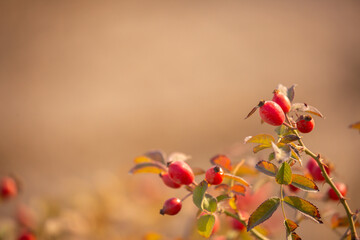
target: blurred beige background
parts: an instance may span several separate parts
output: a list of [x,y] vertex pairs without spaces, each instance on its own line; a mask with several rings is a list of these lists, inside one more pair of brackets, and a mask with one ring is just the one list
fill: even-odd
[[[271,127],[259,124],[258,114],[245,122],[244,117],[259,99],[269,99],[278,83],[286,85],[298,84],[295,101],[306,102],[319,108],[325,116],[325,120],[316,118],[316,130],[303,138],[311,149],[320,152],[333,161],[338,170],[337,177],[350,185],[350,206],[360,208],[360,193],[356,192],[359,179],[360,134],[348,128],[349,124],[360,120],[359,102],[360,98],[360,3],[355,1],[320,1],[303,4],[294,2],[182,1],[0,1],[0,155],[1,175],[11,172],[21,177],[25,186],[22,198],[27,199],[37,195],[59,196],[70,191],[73,178],[91,186],[93,176],[99,171],[118,172],[124,181],[134,181],[127,173],[134,157],[148,150],[161,148],[167,152],[182,151],[193,156],[193,164],[206,166],[209,157],[224,151],[234,144],[241,142],[245,136],[272,131]],[[306,227],[314,227],[310,221],[298,232],[308,240]]]

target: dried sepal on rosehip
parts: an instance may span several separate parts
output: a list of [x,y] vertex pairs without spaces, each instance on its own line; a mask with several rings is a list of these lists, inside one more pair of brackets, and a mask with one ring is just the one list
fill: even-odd
[[170,179],[176,183],[179,184],[187,185],[191,184],[194,180],[194,174],[192,170],[188,164],[186,162],[182,161],[174,161],[176,162],[171,162],[168,167],[168,171]]
[[160,173],[159,175],[163,181],[165,185],[171,188],[172,188],[176,189],[181,187],[181,184],[179,184],[175,182],[172,180],[167,172],[163,172],[165,173]]
[[213,166],[207,170],[205,175],[205,179],[209,184],[214,185],[218,185],[222,183],[224,175],[224,172],[221,167],[217,166]]
[[312,131],[315,125],[314,119],[309,115],[301,115],[297,121],[296,123],[297,127],[298,130],[302,133],[308,133]]
[[0,186],[1,194],[1,198],[6,199],[16,196],[18,192],[18,185],[15,179],[11,177],[4,177],[1,179]]
[[164,204],[162,209],[160,210],[160,214],[163,215],[175,215],[180,211],[182,207],[182,203],[180,199],[178,198],[171,198],[167,200],[166,200]]
[[278,90],[274,90],[274,95],[272,99],[272,101],[278,104],[282,109],[284,113],[288,113],[290,111],[291,107],[291,103],[288,97],[280,91]]
[[[345,197],[347,193],[347,188],[346,184],[342,183],[335,183],[336,188],[338,189],[342,196],[343,197]],[[328,195],[329,199],[336,201],[340,199],[339,198],[335,192],[331,187],[328,191]]]

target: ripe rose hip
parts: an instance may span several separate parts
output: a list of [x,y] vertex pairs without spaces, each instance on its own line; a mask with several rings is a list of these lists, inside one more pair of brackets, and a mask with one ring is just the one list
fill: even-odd
[[181,184],[176,183],[172,180],[171,179],[169,176],[170,175],[166,172],[164,173],[160,173],[160,177],[161,177],[165,185],[171,188],[175,188],[176,189],[181,187]]
[[1,181],[0,185],[1,191],[1,197],[5,199],[13,197],[17,195],[18,189],[16,181],[13,178],[9,177],[4,177]]
[[21,235],[18,239],[19,240],[36,240],[36,237],[31,233],[25,233]]
[[171,180],[178,184],[188,185],[192,183],[194,180],[194,175],[192,170],[188,164],[183,161],[175,161],[170,164],[168,168],[169,178],[170,176]]
[[[343,197],[345,197],[347,193],[347,186],[343,183],[335,183],[336,188],[337,188]],[[336,194],[335,192],[331,187],[328,191],[328,194],[329,198],[336,201],[340,199],[339,198]]]
[[234,230],[242,231],[246,230],[245,224],[244,226],[241,222],[234,218],[231,218],[231,225]]
[[275,89],[274,94],[272,101],[273,101],[279,105],[282,109],[284,113],[288,113],[290,111],[291,107],[291,103],[288,97],[278,90],[276,90]]
[[207,170],[205,175],[205,179],[208,183],[213,185],[217,185],[221,184],[223,180],[224,172],[221,167],[217,166],[213,166]]
[[298,119],[296,123],[297,127],[298,130],[302,133],[308,133],[312,131],[314,127],[315,124],[313,118],[309,115],[301,115],[299,119]]
[[162,209],[160,210],[160,214],[165,215],[165,214],[170,215],[175,215],[181,210],[182,204],[180,199],[176,198],[171,198],[166,201],[165,202]]
[[[313,179],[313,180],[318,181],[323,181],[325,180],[324,176],[323,176],[320,168],[317,163],[315,159],[311,158],[310,158],[307,164],[307,168],[311,175]],[[329,173],[330,175],[330,168],[324,165],[325,169],[328,175]]]
[[289,185],[287,186],[289,186],[289,190],[294,193],[298,192],[300,189],[296,187],[291,184]]
[[285,119],[285,115],[284,112],[280,106],[276,103],[272,101],[261,101],[259,104],[260,109],[259,110],[260,116],[263,121],[271,125],[275,126],[279,126],[283,123]]

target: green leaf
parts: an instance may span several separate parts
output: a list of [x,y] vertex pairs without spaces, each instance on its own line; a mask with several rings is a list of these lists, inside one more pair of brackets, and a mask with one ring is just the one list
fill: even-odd
[[260,144],[253,148],[253,152],[256,153],[261,150],[268,148],[270,148],[273,141],[275,141],[274,137],[268,134],[258,134],[260,135],[253,136],[249,136],[244,139],[245,143],[255,143]]
[[293,221],[289,219],[286,219],[284,222],[285,228],[286,226],[287,231],[291,232],[295,231],[298,227],[298,224]]
[[205,180],[201,182],[195,188],[193,192],[193,201],[196,206],[200,209],[203,210],[203,205],[205,194],[206,191],[208,187],[208,184]]
[[283,184],[287,185],[291,184],[292,180],[292,173],[290,165],[286,162],[283,162],[276,175],[276,182],[279,184]]
[[282,161],[286,161],[290,158],[291,154],[291,151],[289,146],[287,145],[283,145],[283,146],[279,148],[273,141],[272,143],[272,147],[274,151],[275,157],[275,159],[281,162]]
[[292,182],[291,184],[298,188],[299,188],[305,191],[311,192],[315,192],[319,191],[319,190],[316,184],[310,179],[302,175],[297,174],[293,174],[292,177]]
[[215,223],[215,218],[213,215],[209,214],[208,214],[200,217],[197,222],[197,230],[200,235],[206,238],[210,237],[211,234]]
[[281,137],[287,135],[289,133],[289,129],[284,125],[281,125],[275,128],[275,133],[276,131],[277,135]]
[[231,198],[228,194],[223,194],[216,197],[217,202],[218,202]]
[[291,134],[287,135],[286,135],[282,137],[280,142],[283,143],[288,143],[299,140],[300,139],[297,135]]
[[277,166],[270,162],[262,160],[257,163],[255,167],[261,172],[265,174],[273,177],[277,175],[276,174],[278,170]]
[[215,198],[209,194],[205,194],[205,196],[203,200],[203,209],[204,209],[210,212],[215,212],[217,209],[217,202],[216,198]]
[[306,200],[303,199],[295,196],[287,196],[284,198],[284,202],[289,205],[289,206],[298,210],[303,214],[308,217],[314,220],[315,222],[322,223],[319,211],[316,206]]
[[270,218],[274,212],[275,212],[278,207],[280,203],[280,199],[276,197],[273,197],[263,202],[251,215],[248,222],[247,231],[249,231],[256,226]]
[[145,173],[153,173],[158,174],[167,171],[166,167],[162,164],[157,162],[143,162],[136,165],[132,168],[131,168],[129,172],[130,174]]
[[275,153],[273,152],[269,154],[268,160],[270,161],[274,159],[275,159]]

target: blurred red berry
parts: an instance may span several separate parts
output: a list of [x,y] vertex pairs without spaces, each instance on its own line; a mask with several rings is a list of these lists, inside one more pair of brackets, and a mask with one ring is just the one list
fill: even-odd
[[224,172],[221,167],[217,166],[213,166],[207,170],[205,175],[205,179],[209,184],[214,185],[218,185],[222,183],[224,175]]
[[6,199],[9,198],[16,196],[18,192],[18,189],[16,181],[13,178],[9,177],[4,177],[1,181],[0,186],[1,190],[1,194],[2,198]]
[[170,164],[168,168],[169,178],[170,176],[171,180],[178,184],[182,184],[187,185],[191,184],[194,180],[194,175],[192,170],[188,164],[183,161],[175,161]]
[[[307,164],[307,168],[311,175],[313,179],[313,180],[318,181],[323,181],[325,180],[324,176],[323,176],[320,168],[317,163],[315,159],[311,158],[310,158]],[[330,168],[324,165],[325,169],[328,175],[329,173],[330,175]]]
[[181,184],[176,183],[172,180],[171,179],[169,176],[169,175],[166,171],[165,173],[161,173],[160,176],[162,179],[165,185],[171,188],[175,188],[176,189],[181,187]]
[[246,226],[236,219],[235,218],[231,218],[231,225],[234,230],[242,231],[246,230]]
[[[347,193],[347,186],[343,183],[335,183],[336,188],[337,188],[343,197],[345,197]],[[340,199],[339,198],[336,194],[335,192],[331,187],[328,191],[328,194],[329,198],[336,201]]]
[[36,237],[31,233],[25,233],[21,235],[18,239],[19,240],[36,240]]
[[294,193],[298,192],[300,189],[291,184],[289,185],[287,186],[289,186],[289,190]]
[[279,126],[283,123],[285,119],[285,115],[284,112],[280,106],[276,103],[272,101],[261,101],[259,105],[260,109],[259,111],[261,119],[265,122],[271,125],[275,126]]
[[272,101],[278,104],[282,109],[284,113],[288,113],[290,111],[291,107],[291,103],[288,97],[284,94],[278,90],[276,90],[275,89],[274,94]]
[[171,198],[166,201],[165,202],[162,209],[160,210],[160,214],[165,215],[165,214],[170,215],[175,215],[181,210],[182,204],[180,199],[176,198]]
[[315,123],[313,118],[309,115],[302,115],[296,123],[297,127],[298,130],[302,133],[308,133],[312,131],[314,127]]

